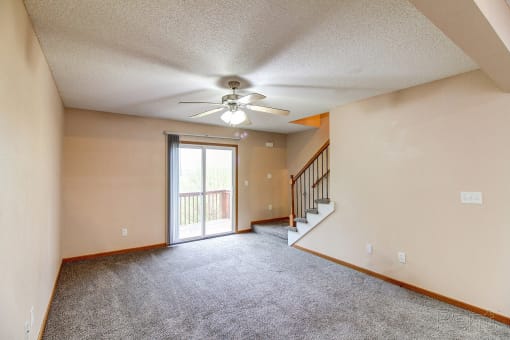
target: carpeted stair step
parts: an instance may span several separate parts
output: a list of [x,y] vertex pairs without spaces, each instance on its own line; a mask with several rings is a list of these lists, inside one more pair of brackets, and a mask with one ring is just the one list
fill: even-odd
[[286,228],[290,231],[294,232],[298,232],[297,228],[295,227],[289,226]]
[[307,219],[302,217],[298,217],[300,218],[296,218],[293,220],[297,223],[298,222],[304,223],[308,223]]
[[252,228],[255,233],[261,234],[274,237],[277,239],[281,239],[282,240],[287,241],[288,231],[287,226],[288,228],[288,222],[286,223],[276,224],[266,224],[254,225]]
[[306,213],[316,214],[320,214],[319,213],[317,208],[312,208],[310,209],[306,209]]
[[318,198],[320,199],[316,199],[315,202],[317,203],[324,204],[328,204],[330,203],[330,199],[328,198]]

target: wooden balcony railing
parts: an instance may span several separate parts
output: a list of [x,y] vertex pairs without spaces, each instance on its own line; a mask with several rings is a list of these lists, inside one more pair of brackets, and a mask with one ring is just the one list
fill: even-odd
[[[205,193],[205,213],[206,221],[230,218],[231,207],[230,206],[231,198],[231,190],[217,190],[215,191],[209,191]],[[202,218],[202,196],[203,196],[202,192],[179,193],[179,206],[180,210],[179,225],[195,224],[200,222]]]

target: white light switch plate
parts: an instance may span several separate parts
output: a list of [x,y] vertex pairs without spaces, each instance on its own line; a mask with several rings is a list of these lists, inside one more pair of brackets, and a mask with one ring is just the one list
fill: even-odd
[[404,252],[398,252],[398,259],[400,263],[405,264],[406,262],[406,253]]
[[477,204],[481,205],[483,201],[482,198],[482,192],[461,192],[460,195],[461,203],[466,204]]
[[367,245],[366,243],[366,250],[368,254],[372,254],[373,252],[373,248],[372,244],[368,243]]

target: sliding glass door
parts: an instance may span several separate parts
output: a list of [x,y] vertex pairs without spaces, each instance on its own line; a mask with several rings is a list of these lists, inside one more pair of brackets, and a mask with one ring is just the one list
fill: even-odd
[[178,229],[174,231],[174,241],[178,241],[202,237],[203,205],[203,189],[202,150],[200,147],[186,146],[179,146],[179,210]]
[[212,145],[181,144],[179,150],[179,222],[174,229],[174,242],[181,242],[234,232],[235,214],[235,147]]
[[233,231],[233,198],[234,178],[233,174],[234,170],[234,150],[230,148],[204,147],[205,155],[205,189],[204,193],[205,197],[205,235],[207,236],[231,232]]

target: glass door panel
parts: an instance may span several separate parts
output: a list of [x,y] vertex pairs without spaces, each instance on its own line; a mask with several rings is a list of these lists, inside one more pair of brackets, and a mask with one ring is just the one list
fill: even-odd
[[203,212],[203,187],[202,148],[198,147],[193,147],[181,146],[179,149],[179,224],[176,234],[176,240],[184,240],[194,238],[202,237],[203,233]]
[[229,148],[216,148],[210,147],[205,149],[206,166],[205,171],[206,175],[205,179],[205,217],[205,235],[207,236],[224,233],[233,232],[233,226],[232,210],[233,204],[233,149]]
[[174,234],[175,242],[179,242],[198,239],[216,235],[234,232],[234,213],[235,209],[234,202],[235,157],[234,148],[230,147],[203,145],[190,145],[182,144],[179,148],[179,222]]

